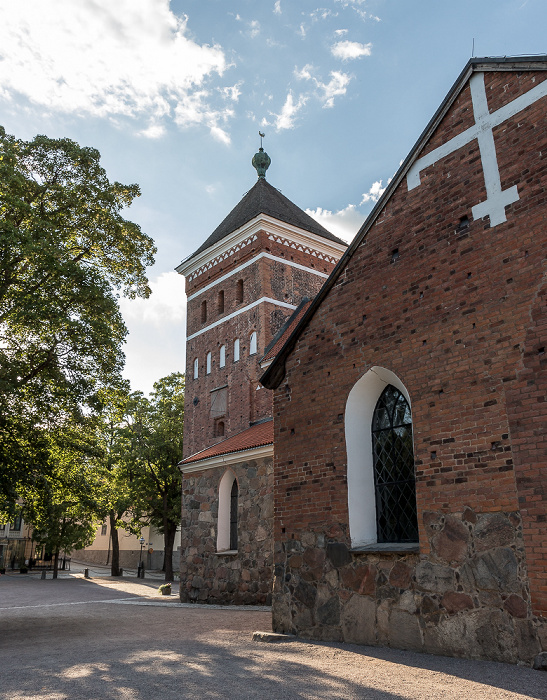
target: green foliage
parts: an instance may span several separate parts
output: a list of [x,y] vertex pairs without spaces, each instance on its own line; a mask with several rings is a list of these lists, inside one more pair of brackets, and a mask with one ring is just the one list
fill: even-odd
[[150,293],[144,268],[153,263],[154,243],[137,225],[123,218],[122,211],[140,194],[138,186],[109,182],[96,149],[84,148],[69,139],[50,139],[42,135],[28,142],[9,136],[0,126],[0,457],[2,468],[0,482],[0,510],[5,509],[22,487],[30,487],[47,463],[47,431],[86,409],[96,409],[98,388],[119,382],[124,359],[121,347],[127,332],[118,308],[118,295],[147,297]]
[[97,466],[97,452],[95,436],[96,421],[91,418],[77,422],[72,422],[48,432],[49,468],[42,477],[39,485],[23,490],[25,520],[33,527],[33,539],[40,544],[44,544],[53,552],[63,551],[67,553],[90,544],[93,540],[101,506],[99,498],[101,473]]

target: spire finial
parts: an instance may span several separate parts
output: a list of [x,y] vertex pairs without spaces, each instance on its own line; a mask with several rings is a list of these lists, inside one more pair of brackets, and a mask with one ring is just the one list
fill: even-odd
[[258,178],[261,179],[265,178],[266,171],[271,164],[271,160],[267,153],[263,150],[262,140],[265,136],[265,133],[259,131],[260,141],[260,147],[258,152],[253,156],[252,163],[253,167],[257,170]]

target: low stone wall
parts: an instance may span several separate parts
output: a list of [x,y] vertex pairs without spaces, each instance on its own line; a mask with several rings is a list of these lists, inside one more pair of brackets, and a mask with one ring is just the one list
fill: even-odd
[[180,596],[182,602],[205,602],[221,604],[269,604],[271,600],[273,565],[272,531],[273,519],[273,474],[272,457],[234,464],[230,466],[238,482],[238,550],[234,553],[216,552],[218,513],[218,487],[226,468],[213,469],[184,476],[182,506],[181,575]]
[[463,513],[451,514],[428,512],[423,515],[429,542],[420,548],[422,553],[352,553],[344,542],[333,542],[327,533],[305,533],[298,539],[276,543],[273,606],[273,628],[275,632],[293,633],[306,638],[389,646],[446,655],[531,664],[536,656],[547,647],[546,620],[532,616],[520,517],[515,513],[477,513],[468,508]]

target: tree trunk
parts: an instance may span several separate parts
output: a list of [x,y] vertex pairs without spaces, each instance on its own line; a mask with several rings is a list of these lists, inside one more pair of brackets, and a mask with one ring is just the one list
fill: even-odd
[[168,521],[164,530],[164,555],[165,577],[165,581],[174,581],[173,564],[173,549],[176,532],[176,524]]
[[119,534],[116,525],[116,514],[112,509],[109,513],[110,532],[112,552],[111,569],[111,576],[120,576],[119,543]]
[[57,579],[58,577],[59,554],[59,549],[56,549],[54,555],[54,564],[53,575],[53,579]]

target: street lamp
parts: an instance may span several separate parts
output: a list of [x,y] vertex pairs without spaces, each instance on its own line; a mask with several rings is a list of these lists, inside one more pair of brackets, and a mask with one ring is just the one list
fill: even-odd
[[140,578],[141,576],[141,572],[143,567],[142,560],[142,555],[143,547],[145,543],[145,539],[142,535],[139,540],[140,546],[140,554],[138,568],[138,572],[137,577]]

